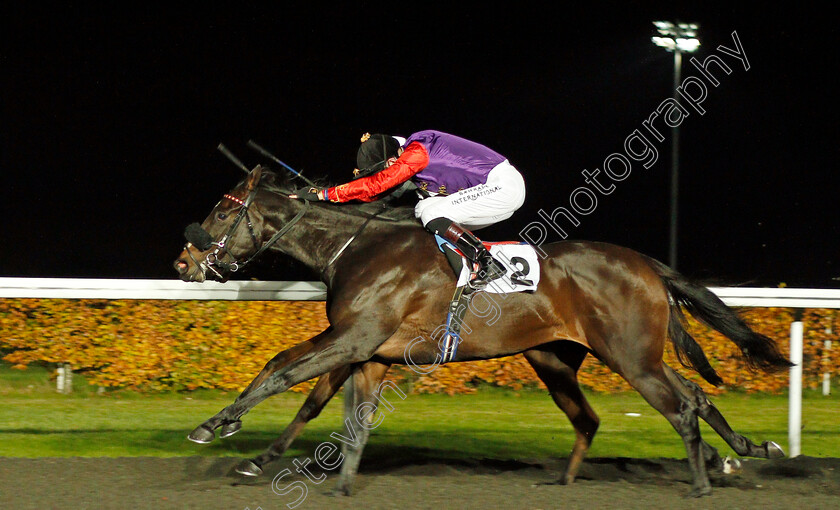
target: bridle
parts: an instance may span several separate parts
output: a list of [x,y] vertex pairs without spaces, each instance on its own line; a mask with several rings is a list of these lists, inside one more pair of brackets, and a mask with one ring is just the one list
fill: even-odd
[[[309,206],[309,201],[305,200],[303,208],[265,243],[261,247],[254,231],[253,225],[249,214],[249,209],[257,193],[258,186],[256,184],[249,192],[244,201],[230,194],[222,195],[227,199],[239,204],[239,210],[233,222],[218,242],[207,242],[199,239],[191,238],[189,227],[186,234],[188,243],[186,249],[190,258],[196,266],[211,271],[220,279],[225,279],[220,271],[238,272],[275,243],[293,227],[305,214]],[[227,249],[227,243],[233,236],[244,219],[255,250],[252,255],[242,262],[236,259]],[[203,262],[197,260],[189,249],[190,245],[196,246],[199,250],[204,251],[215,245],[215,249],[207,254]],[[210,235],[198,225],[194,224],[201,231],[198,235],[207,239],[212,239]],[[223,260],[224,256],[229,257],[230,263]]]

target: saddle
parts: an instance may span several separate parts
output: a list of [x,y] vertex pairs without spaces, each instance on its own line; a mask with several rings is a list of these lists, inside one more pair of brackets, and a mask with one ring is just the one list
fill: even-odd
[[456,289],[447,311],[445,330],[439,344],[442,359],[440,364],[452,361],[457,353],[457,347],[460,342],[461,327],[472,296],[479,291],[490,293],[503,294],[515,292],[532,292],[536,290],[540,278],[539,259],[533,247],[527,243],[507,242],[483,243],[494,258],[501,263],[506,271],[505,275],[479,288],[471,286],[470,282],[477,279],[478,266],[469,261],[466,256],[451,243],[440,236],[435,235],[439,249],[443,252],[454,271],[457,278]]
[[540,278],[539,259],[533,247],[527,243],[513,242],[482,242],[489,252],[505,268],[505,273],[501,278],[491,281],[485,286],[478,288],[470,286],[470,282],[477,279],[477,273],[478,267],[474,264],[454,245],[440,236],[434,235],[439,248],[443,252],[458,279],[456,287],[469,286],[474,290],[481,290],[489,293],[504,294],[514,292],[535,291]]

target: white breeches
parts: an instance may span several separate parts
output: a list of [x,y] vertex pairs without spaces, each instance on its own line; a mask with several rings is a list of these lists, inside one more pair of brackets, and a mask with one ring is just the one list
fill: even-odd
[[525,197],[525,187],[523,177],[506,159],[489,172],[487,182],[446,196],[434,196],[420,200],[415,208],[415,216],[420,219],[424,226],[433,219],[442,217],[447,218],[468,229],[475,230],[497,223],[511,217],[513,213],[523,205]]

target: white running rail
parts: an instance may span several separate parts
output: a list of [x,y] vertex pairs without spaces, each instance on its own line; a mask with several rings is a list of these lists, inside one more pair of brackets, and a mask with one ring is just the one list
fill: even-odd
[[30,278],[18,278],[0,277],[0,298],[55,298],[78,299],[150,299],[173,300],[256,300],[269,301],[276,300],[287,301],[326,300],[326,286],[319,282],[287,281],[230,281],[223,284],[211,281],[200,283],[190,283],[179,280],[129,279]]

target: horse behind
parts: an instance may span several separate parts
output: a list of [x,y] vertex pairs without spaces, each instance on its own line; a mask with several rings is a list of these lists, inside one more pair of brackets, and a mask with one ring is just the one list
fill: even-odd
[[[415,221],[409,209],[377,214],[376,204],[344,205],[305,202],[287,197],[292,187],[273,173],[258,166],[214,207],[174,264],[184,281],[202,281],[208,277],[223,281],[260,254],[292,256],[313,270],[327,286],[328,329],[274,357],[233,403],[194,429],[188,438],[201,443],[213,441],[217,427],[224,438],[241,429],[241,417],[261,401],[306,380],[320,376],[315,402],[325,403],[352,372],[353,382],[345,403],[348,433],[360,439],[358,447],[343,445],[345,458],[338,490],[348,494],[369,430],[351,415],[360,404],[379,402],[377,390],[391,364],[433,365],[441,359],[435,333],[444,318],[456,279],[433,239]],[[766,458],[784,455],[773,441],[757,445],[733,431],[699,386],[687,380],[662,361],[666,341],[670,340],[681,361],[714,385],[723,382],[683,325],[684,310],[736,343],[751,367],[771,371],[790,367],[771,339],[754,332],[711,291],[654,260],[627,248],[596,242],[562,242],[542,246],[541,277],[537,291],[493,296],[477,291],[466,314],[455,362],[495,358],[523,353],[575,428],[576,440],[562,483],[572,483],[600,422],[578,386],[576,373],[587,354],[593,355],[626,380],[671,423],[684,442],[693,479],[691,497],[711,493],[707,466],[721,463],[717,451],[701,439],[698,418],[704,419],[738,454]],[[270,451],[240,469],[249,474],[259,473],[261,464],[279,456]]]

